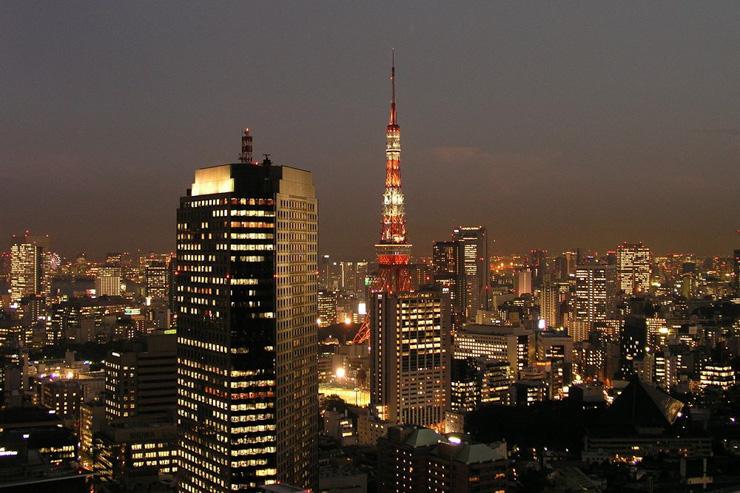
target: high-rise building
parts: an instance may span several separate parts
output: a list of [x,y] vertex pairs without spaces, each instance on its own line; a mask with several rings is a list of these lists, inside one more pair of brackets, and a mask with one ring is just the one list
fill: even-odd
[[607,316],[607,269],[605,265],[597,264],[584,264],[577,267],[576,272],[575,307],[575,315],[576,321],[585,323],[589,332],[595,322],[606,320]]
[[620,346],[620,378],[627,379],[635,374],[635,363],[643,358],[648,342],[648,337],[646,319],[643,315],[629,314],[625,320],[624,325],[621,331]]
[[460,278],[458,271],[458,261],[459,245],[457,241],[437,241],[433,243],[432,267],[433,271],[433,283],[444,293],[448,294],[451,303],[453,324],[456,328],[460,326],[464,320],[459,290]]
[[532,331],[521,327],[482,325],[468,324],[454,337],[454,359],[462,359],[483,357],[491,360],[507,362],[514,376],[533,361],[534,349],[534,335]]
[[572,379],[573,355],[573,338],[566,334],[559,332],[544,331],[542,332],[537,332],[537,358],[538,362],[549,363],[548,379],[549,397],[552,399],[562,397],[562,390],[564,386],[570,384]]
[[318,315],[317,322],[320,327],[325,327],[337,323],[337,293],[334,291],[320,290],[318,293]]
[[181,198],[177,226],[177,270],[174,283],[178,341],[179,490],[187,492],[223,492],[279,482],[316,489],[318,461],[317,276],[317,202],[311,172],[287,166],[273,166],[267,155],[261,165],[252,161],[250,132],[245,129],[241,162],[197,169],[191,190]]
[[96,296],[121,296],[121,271],[120,267],[104,266],[101,267],[95,280]]
[[516,272],[515,285],[515,289],[517,297],[520,297],[526,294],[530,294],[533,292],[532,287],[532,271],[528,269],[523,269]]
[[440,275],[456,275],[458,271],[458,243],[455,241],[435,241],[433,244],[433,252],[432,256],[433,272],[435,276]]
[[15,240],[11,247],[11,269],[10,292],[11,302],[18,303],[24,297],[43,293],[43,247],[24,238]]
[[144,340],[144,345],[134,344],[125,351],[110,352],[105,362],[105,410],[106,420],[110,422],[126,420],[136,417],[144,419],[175,417],[173,415],[177,402],[176,385],[176,336],[172,334],[151,334]]
[[461,226],[453,230],[453,241],[458,242],[458,267],[457,271],[459,276],[458,290],[461,307],[467,320],[475,320],[475,315],[479,309],[488,310],[488,292],[490,271],[489,264],[487,233],[486,228],[482,226]]
[[153,260],[148,262],[145,268],[145,280],[146,296],[154,300],[165,300],[168,296],[168,268],[165,262],[160,260]]
[[442,422],[449,399],[448,383],[450,379],[449,329],[450,321],[447,303],[437,290],[423,290],[418,292],[382,293],[374,294],[372,315],[374,331],[371,340],[371,356],[373,363],[371,385],[371,403],[380,418],[394,423],[430,425]]
[[575,275],[575,271],[577,264],[578,252],[570,250],[562,253],[558,258],[558,263],[560,268],[559,272],[561,280],[567,280],[571,278]]
[[617,253],[617,271],[619,283],[619,289],[628,295],[648,292],[650,288],[651,264],[651,253],[649,248],[640,243],[624,243],[618,246]]
[[529,262],[533,277],[533,289],[541,289],[543,286],[548,266],[547,250],[535,249],[530,251],[529,258]]
[[318,261],[319,281],[319,288],[326,290],[332,290],[337,288],[332,286],[331,285],[330,279],[331,277],[331,271],[332,263],[330,255],[325,254],[320,256]]
[[555,327],[560,325],[562,321],[559,308],[561,303],[559,286],[555,283],[549,280],[549,276],[545,276],[540,294],[540,318],[545,320],[546,327]]
[[473,363],[473,358],[468,359],[458,359],[452,360],[451,369],[451,378],[450,409],[453,413],[457,413],[463,415],[476,409],[479,404],[479,397],[480,393],[476,369]]
[[464,413],[472,411],[480,404],[487,404],[508,405],[510,388],[514,381],[511,367],[508,361],[504,361],[478,357],[479,358],[453,359],[451,402],[450,408],[453,412]]

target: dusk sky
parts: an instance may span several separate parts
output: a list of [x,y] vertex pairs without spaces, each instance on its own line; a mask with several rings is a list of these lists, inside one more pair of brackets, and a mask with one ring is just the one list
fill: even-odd
[[379,234],[391,47],[396,48],[398,109],[402,136],[402,168],[410,240],[416,254],[429,256],[433,239],[446,239],[454,225],[487,225],[494,255],[544,248],[554,253],[574,247],[604,251],[623,241],[643,241],[659,253],[674,251],[729,255],[738,244],[740,189],[740,3],[736,2],[499,2],[461,3],[413,2],[60,2],[4,1],[0,11],[0,239],[25,230],[52,235],[54,248],[69,256],[84,250],[96,258],[121,249],[166,251],[174,248],[176,208],[197,167],[237,160],[241,127],[252,127],[257,155],[268,151],[276,164],[290,164],[313,171],[320,203],[320,252],[347,258],[371,257]]

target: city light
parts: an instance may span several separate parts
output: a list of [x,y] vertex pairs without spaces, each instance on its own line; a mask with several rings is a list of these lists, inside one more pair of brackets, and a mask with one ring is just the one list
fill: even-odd
[[[546,10],[493,3],[464,7],[440,4],[428,9],[367,3],[332,8],[231,3],[132,11],[126,4],[107,5],[99,29],[70,29],[90,13],[76,5],[43,10],[19,0],[11,2],[7,33],[3,131],[3,210],[0,271],[0,489],[170,490],[185,493],[249,491],[519,492],[569,488],[585,491],[730,491],[740,485],[737,423],[740,389],[740,280],[737,91],[737,7],[719,3],[672,5],[667,21],[663,5],[549,6]],[[261,120],[234,123],[235,115]]]

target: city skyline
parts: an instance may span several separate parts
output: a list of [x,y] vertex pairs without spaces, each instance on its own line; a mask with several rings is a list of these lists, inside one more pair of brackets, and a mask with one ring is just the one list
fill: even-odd
[[[28,11],[7,9],[15,21],[57,19],[31,43],[8,50],[30,73],[12,72],[7,133],[0,115],[0,147],[10,155],[0,213],[10,215],[7,250],[0,239],[0,489],[37,492],[288,493],[521,493],[649,491],[733,491],[740,483],[740,230],[730,226],[737,207],[735,149],[680,139],[682,122],[697,126],[732,110],[727,93],[699,91],[717,72],[681,79],[696,53],[678,60],[650,52],[670,38],[672,50],[730,39],[698,37],[681,22],[706,23],[686,6],[679,14],[642,24],[654,7],[588,11],[521,6],[410,8],[315,9],[315,4],[200,7],[184,3],[176,10],[97,4]],[[50,93],[26,61],[33,51],[71,66],[49,71]],[[59,111],[66,116],[38,149],[22,134],[49,124]],[[385,64],[376,59],[377,33],[403,48],[387,47]],[[446,25],[466,28],[432,37],[428,28],[446,16]],[[385,163],[378,158],[383,146],[373,136],[385,125]],[[317,59],[302,58],[317,42],[342,41],[317,48]],[[235,12],[256,14],[234,30]],[[706,67],[730,54],[725,44],[722,57],[699,56]],[[231,67],[229,45],[246,59]],[[48,148],[58,153],[33,166]],[[466,51],[445,43],[462,40]],[[376,15],[384,28],[372,33]],[[173,185],[180,201],[169,203]]]
[[[344,258],[371,258],[382,191],[382,131],[385,69],[390,47],[397,48],[406,134],[403,151],[408,212],[414,219],[408,231],[415,255],[430,255],[432,241],[447,238],[451,227],[480,224],[488,228],[493,256],[543,247],[554,253],[576,247],[605,251],[624,241],[642,241],[656,252],[694,252],[700,255],[729,255],[736,242],[738,159],[737,101],[731,83],[738,69],[725,45],[738,41],[736,8],[703,9],[686,5],[655,25],[666,12],[658,5],[627,11],[490,6],[479,12],[444,6],[422,15],[412,6],[397,6],[390,21],[379,6],[363,10],[335,6],[329,19],[310,7],[239,9],[217,7],[204,12],[187,5],[165,31],[158,29],[168,9],[165,4],[154,8],[120,10],[110,5],[69,8],[53,5],[41,12],[25,6],[6,7],[2,28],[10,70],[0,135],[4,165],[0,177],[8,188],[0,200],[0,222],[4,238],[24,230],[51,235],[55,248],[68,256],[84,251],[96,258],[120,249],[173,250],[171,208],[194,167],[233,161],[238,152],[233,143],[241,127],[254,127],[256,156],[271,151],[277,164],[300,164],[315,173],[321,209],[320,250]],[[251,30],[237,31],[241,13],[255,22]],[[190,34],[220,32],[193,43]],[[345,37],[359,42],[351,48],[334,42]],[[283,24],[283,41],[268,35]],[[331,121],[331,137],[317,123]],[[458,34],[465,42],[465,51],[454,47]],[[26,200],[27,190],[35,190],[37,200]],[[362,15],[369,21],[353,32]],[[442,30],[443,17],[453,27]]]

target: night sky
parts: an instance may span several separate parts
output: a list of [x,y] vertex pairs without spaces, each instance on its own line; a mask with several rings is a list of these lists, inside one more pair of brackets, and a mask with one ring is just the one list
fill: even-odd
[[55,248],[68,255],[84,251],[93,256],[126,249],[167,250],[174,248],[175,210],[197,167],[237,160],[241,127],[252,127],[256,153],[271,152],[273,161],[312,170],[320,199],[321,251],[348,258],[371,257],[378,236],[384,171],[384,135],[390,92],[388,77],[391,47],[397,50],[397,88],[409,235],[417,254],[430,254],[433,239],[446,239],[455,224],[484,224],[495,241],[493,255],[544,247],[552,252],[577,247],[602,251],[626,240],[643,241],[660,253],[682,251],[729,256],[737,244],[740,209],[740,2],[526,2],[475,3],[399,2],[91,2],[25,1],[0,2],[0,239],[25,229],[52,235]]

